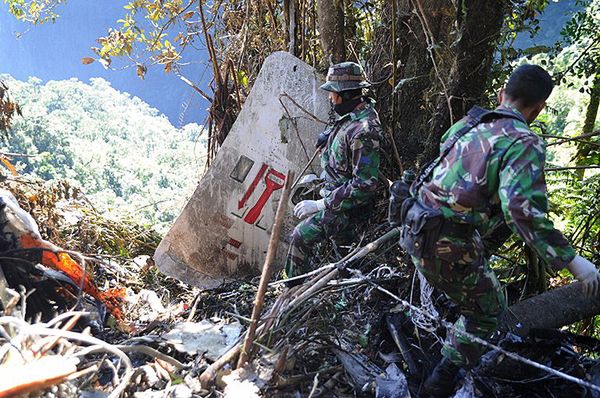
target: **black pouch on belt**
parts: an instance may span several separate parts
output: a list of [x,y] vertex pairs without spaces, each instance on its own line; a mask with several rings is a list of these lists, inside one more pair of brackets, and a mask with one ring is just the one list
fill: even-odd
[[438,210],[429,208],[419,203],[420,202],[412,197],[404,201],[402,208],[402,223],[399,244],[409,255],[424,258],[431,258],[435,255],[433,248],[438,239],[443,220],[442,213]]

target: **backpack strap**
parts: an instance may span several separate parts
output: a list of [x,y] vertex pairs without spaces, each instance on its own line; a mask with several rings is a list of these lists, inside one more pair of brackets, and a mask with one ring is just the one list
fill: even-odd
[[495,110],[491,111],[478,106],[474,106],[468,111],[467,115],[466,124],[449,138],[443,145],[440,151],[440,155],[426,166],[419,175],[411,187],[411,193],[414,197],[418,190],[425,181],[430,177],[434,170],[448,154],[457,141],[480,123],[503,118],[510,118],[522,121],[524,120],[516,114],[511,112],[500,110]]

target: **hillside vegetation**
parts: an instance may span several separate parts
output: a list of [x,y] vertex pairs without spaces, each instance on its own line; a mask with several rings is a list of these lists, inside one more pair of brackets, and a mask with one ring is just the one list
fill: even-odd
[[17,81],[8,76],[1,77],[9,85],[11,94],[23,109],[23,117],[16,118],[11,132],[2,145],[2,151],[25,154],[31,157],[20,157],[13,160],[21,173],[36,176],[50,182],[59,179],[66,179],[82,188],[96,208],[118,217],[126,217],[164,232],[178,214],[201,175],[205,161],[205,141],[202,135],[202,126],[189,124],[180,129],[174,128],[166,117],[139,99],[113,89],[108,82],[100,78],[91,79],[89,85],[76,79],[43,83],[39,79],[31,78],[27,82]]

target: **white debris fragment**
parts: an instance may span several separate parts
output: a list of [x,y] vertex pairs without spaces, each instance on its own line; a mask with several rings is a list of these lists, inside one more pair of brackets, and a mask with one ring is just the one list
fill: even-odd
[[191,322],[185,322],[177,324],[172,330],[161,336],[167,343],[173,345],[178,351],[187,353],[192,355],[199,354],[203,354],[210,360],[215,361],[232,347],[237,342],[242,330],[241,324],[237,321],[229,324],[222,322],[216,324],[206,320],[197,323]]
[[[320,120],[327,120],[330,107],[326,91],[317,89],[322,83],[322,79],[314,68],[287,52],[275,52],[266,58],[241,111],[206,173],[180,215],[155,252],[154,260],[161,271],[186,283],[205,288],[216,288],[224,282],[238,279],[248,275],[260,275],[279,198],[284,189],[286,176],[289,170],[302,170],[307,160],[305,144],[314,141],[325,125],[306,115],[302,108],[312,110]],[[284,222],[284,233],[291,232],[296,222],[289,211]],[[281,241],[276,261],[283,262],[288,243]],[[319,169],[315,161],[313,167]]]
[[191,398],[192,396],[192,391],[189,387],[184,384],[180,384],[171,388],[171,390],[169,393],[168,397],[173,398]]
[[135,294],[129,289],[126,296],[127,312],[131,314],[138,314],[135,318],[141,322],[151,322],[167,312],[167,311],[158,295],[153,290],[142,289],[139,293]]
[[133,259],[133,263],[141,269],[147,266],[148,261],[150,258],[150,256],[146,255],[139,255]]
[[463,386],[459,389],[453,397],[454,398],[477,398],[481,395],[476,394],[475,390],[474,381],[471,375],[467,374],[466,378],[465,378]]
[[151,387],[153,387],[157,385],[160,380],[154,368],[150,365],[143,365],[140,369],[144,372],[145,378],[146,383]]
[[375,388],[375,394],[376,398],[410,398],[410,392],[409,392],[407,380],[403,372],[393,363],[385,369],[385,375],[380,375],[376,377]]
[[257,378],[256,374],[245,369],[239,369],[221,378],[226,385],[223,392],[225,398],[260,398],[260,388],[257,382],[261,383],[261,380]]
[[177,384],[179,385],[172,386],[164,390],[160,391],[153,391],[149,390],[140,392],[136,392],[133,394],[134,398],[191,398],[192,396],[192,390],[184,384]]
[[75,225],[80,222],[84,218],[84,214],[80,207],[76,204],[71,201],[67,200],[60,200],[55,204],[55,209],[58,215],[62,216],[63,222],[67,225]]

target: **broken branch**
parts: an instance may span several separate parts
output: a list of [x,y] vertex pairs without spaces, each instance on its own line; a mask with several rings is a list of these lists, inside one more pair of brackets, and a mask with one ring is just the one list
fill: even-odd
[[237,365],[238,368],[243,367],[245,363],[251,359],[251,352],[257,326],[264,303],[264,298],[272,272],[272,264],[275,258],[279,242],[285,212],[289,198],[292,182],[294,179],[294,172],[290,171],[286,179],[286,184],[278,205],[276,216],[271,235],[260,281],[251,318],[251,323],[248,329],[242,350]]

